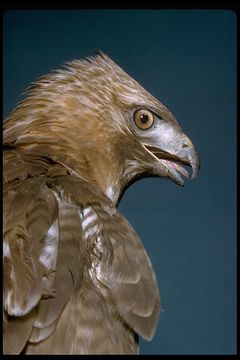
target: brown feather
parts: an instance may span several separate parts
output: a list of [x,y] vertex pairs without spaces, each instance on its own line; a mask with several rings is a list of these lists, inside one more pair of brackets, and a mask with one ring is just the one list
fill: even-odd
[[[4,124],[4,242],[3,246],[4,284],[4,352],[8,354],[17,354],[23,351],[27,354],[131,354],[138,353],[138,334],[149,340],[154,334],[159,317],[160,301],[158,286],[151,263],[140,240],[125,218],[117,211],[116,206],[125,188],[138,176],[144,174],[166,176],[181,184],[182,180],[178,173],[186,174],[179,165],[174,167],[171,162],[179,158],[185,164],[192,165],[194,177],[199,166],[199,159],[191,142],[182,131],[173,115],[156,99],[104,54],[100,53],[93,58],[69,63],[65,68],[42,77],[28,90],[27,96],[9,115]],[[147,132],[139,129],[134,122],[134,111],[140,108],[147,109],[154,115],[155,125]],[[161,162],[161,153],[166,155]]]

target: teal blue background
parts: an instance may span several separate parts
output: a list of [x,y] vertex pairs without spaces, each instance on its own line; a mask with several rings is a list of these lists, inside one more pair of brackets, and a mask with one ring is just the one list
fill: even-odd
[[59,67],[65,61],[92,55],[97,48],[103,50],[126,71],[169,108],[175,115],[184,130],[192,139],[200,154],[202,164],[199,177],[182,188],[166,180],[155,178],[141,180],[128,189],[120,204],[120,209],[134,227],[144,243],[156,272],[161,292],[162,310],[156,334],[152,342],[140,341],[142,354],[232,354],[236,352],[236,18],[234,12],[219,10],[84,10],[37,11],[8,11],[4,17],[4,71],[3,94],[4,116],[12,109],[27,86],[39,76]]

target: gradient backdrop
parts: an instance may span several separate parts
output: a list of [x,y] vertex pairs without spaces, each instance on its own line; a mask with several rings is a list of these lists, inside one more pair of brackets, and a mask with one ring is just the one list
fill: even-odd
[[201,156],[202,165],[199,177],[182,188],[169,181],[157,178],[141,180],[128,189],[120,205],[120,209],[135,228],[144,243],[156,272],[161,292],[162,310],[156,334],[151,343],[140,340],[142,354],[233,354],[236,350],[236,18],[234,12],[218,10],[52,10],[11,11],[4,14],[4,118],[21,98],[21,94],[28,85],[38,77],[58,67],[65,61],[91,55],[98,48],[105,52],[126,71],[169,108],[175,115],[185,132],[191,137]]

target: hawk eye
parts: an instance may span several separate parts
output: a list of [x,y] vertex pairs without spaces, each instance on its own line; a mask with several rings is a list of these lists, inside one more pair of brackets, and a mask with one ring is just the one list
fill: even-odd
[[148,129],[153,125],[154,121],[154,115],[148,110],[144,109],[140,109],[136,111],[135,111],[134,115],[133,115],[135,123],[139,129],[146,130]]

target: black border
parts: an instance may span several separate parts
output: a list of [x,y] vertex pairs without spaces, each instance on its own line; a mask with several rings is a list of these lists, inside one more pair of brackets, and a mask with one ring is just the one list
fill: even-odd
[[[55,1],[51,0],[47,1],[32,0],[31,3],[25,0],[2,0],[0,5],[1,7],[1,22],[2,26],[0,27],[2,43],[3,41],[3,23],[4,15],[7,11],[16,10],[67,10],[88,9],[96,10],[101,9],[105,10],[108,9],[145,10],[150,9],[189,10],[230,10],[235,12],[237,23],[237,45],[239,41],[239,27],[240,0],[194,0],[190,1],[184,0],[150,0],[140,5],[140,1],[130,1],[125,5],[123,1],[119,2],[115,1],[108,2],[106,1],[97,1],[69,0],[64,3],[60,1]],[[240,341],[238,327],[240,316],[237,308],[237,351],[236,355],[240,353]],[[238,99],[239,89],[239,68],[237,65],[237,99]],[[237,189],[236,197],[237,199],[237,216],[238,214],[238,187]],[[239,46],[237,46],[237,64],[239,59]],[[239,259],[239,248],[237,245],[237,259]],[[237,179],[239,179],[239,169],[237,166]],[[237,281],[238,277],[239,268],[237,265]],[[2,67],[1,75],[3,80],[3,66]],[[237,120],[239,115],[238,106],[237,108]],[[3,105],[3,99],[1,96],[1,105]],[[238,292],[238,286],[237,289],[237,299],[239,299]],[[0,322],[0,328],[2,331],[2,322]],[[238,125],[236,131],[236,137],[238,133]],[[2,148],[2,135],[1,137],[1,150]],[[2,82],[2,92],[3,90],[3,81]],[[3,51],[3,46],[1,46],[1,50]],[[2,164],[2,155],[1,157],[1,166]],[[1,56],[1,60],[3,60],[3,56]],[[1,351],[2,349],[2,341],[1,343]],[[238,148],[238,141],[237,143],[237,150]]]

